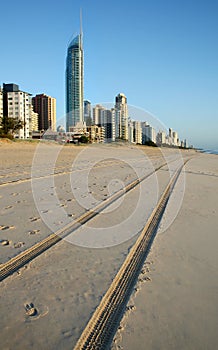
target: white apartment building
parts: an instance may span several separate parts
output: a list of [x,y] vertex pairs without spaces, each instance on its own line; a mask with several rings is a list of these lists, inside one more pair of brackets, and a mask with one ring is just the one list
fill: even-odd
[[128,141],[129,143],[133,143],[134,142],[133,133],[133,123],[130,119],[128,122]]
[[105,109],[102,105],[98,104],[94,107],[93,108],[93,121],[94,125],[103,125],[103,113],[102,113]]
[[133,121],[133,138],[135,143],[138,144],[142,144],[142,131],[141,122],[139,121]]
[[172,141],[173,145],[178,146],[179,141],[178,138],[178,133],[175,131],[173,131],[172,134]]
[[16,118],[20,120],[23,124],[23,125],[22,129],[16,131],[15,136],[16,137],[21,139],[25,139],[30,137],[30,133],[31,111],[31,94],[28,93],[23,91],[19,90],[19,86],[15,84],[3,84],[3,92],[6,96],[5,101],[5,110],[8,117]]
[[168,141],[166,139],[166,133],[163,131],[159,131],[157,135],[157,136],[156,140],[158,145],[166,144]]
[[0,120],[3,116],[3,92],[1,86],[0,89]]
[[142,124],[141,122],[142,130],[142,144],[144,144],[149,141],[151,141],[155,143],[156,143],[156,132],[154,128],[151,126],[146,124],[148,123],[144,122]]
[[[115,109],[118,111],[120,111],[120,116],[117,115],[116,124],[116,129],[119,129],[116,132],[117,136],[119,133],[119,138],[128,141],[128,111],[127,100],[126,96],[122,93],[119,93],[115,98]],[[118,124],[119,122],[119,126]]]

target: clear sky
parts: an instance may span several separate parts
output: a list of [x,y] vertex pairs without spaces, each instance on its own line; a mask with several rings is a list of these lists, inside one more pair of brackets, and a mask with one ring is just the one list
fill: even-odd
[[39,0],[32,2],[25,0],[1,1],[0,12],[1,33],[0,38],[0,84],[13,82],[18,84],[20,89],[34,94],[44,93],[57,98],[57,119],[63,117],[65,112],[65,64],[68,44],[73,35],[78,34],[80,25],[79,20],[81,7],[83,14],[84,51],[84,97],[94,104],[104,102],[113,102],[116,95],[122,91],[127,97],[128,103],[148,111],[163,122],[167,127],[171,127],[178,132],[181,139],[187,138],[188,142],[197,147],[218,149],[218,0],[212,0],[137,0],[133,1],[67,0],[58,1],[46,0]]

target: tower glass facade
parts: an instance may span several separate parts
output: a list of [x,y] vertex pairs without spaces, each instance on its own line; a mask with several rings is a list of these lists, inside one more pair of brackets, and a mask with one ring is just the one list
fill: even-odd
[[79,34],[72,40],[68,47],[67,57],[66,62],[66,119],[66,130],[69,131],[70,127],[75,126],[79,122],[84,122],[83,107],[83,55],[82,34]]

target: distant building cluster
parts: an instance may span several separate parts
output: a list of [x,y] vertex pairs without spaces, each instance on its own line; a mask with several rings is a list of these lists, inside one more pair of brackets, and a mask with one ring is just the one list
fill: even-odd
[[145,121],[132,120],[129,116],[128,111],[127,98],[123,93],[119,93],[115,98],[115,102],[112,108],[108,109],[102,105],[98,104],[92,107],[90,101],[84,100],[84,115],[81,121],[77,122],[75,126],[70,126],[66,132],[64,126],[58,126],[57,133],[46,132],[45,138],[51,139],[54,138],[59,141],[76,143],[79,142],[81,136],[86,136],[88,142],[92,143],[101,142],[114,142],[120,140],[126,141],[130,143],[142,145],[153,145],[171,147],[187,147],[187,141],[179,141],[178,133],[170,128],[167,133],[164,131],[157,131]]
[[177,146],[187,147],[186,141],[180,141],[177,132],[170,129],[168,135],[163,131],[156,131],[153,127],[146,122],[142,122],[131,119],[128,114],[127,98],[123,93],[119,93],[115,98],[114,108],[108,109],[99,104],[91,108],[91,102],[87,100],[83,101],[84,70],[83,63],[83,37],[81,29],[79,34],[73,38],[68,47],[66,63],[66,131],[63,135],[68,142],[76,142],[82,135],[86,136],[89,142],[113,142],[117,140],[122,140],[137,144],[156,144],[159,146],[170,146],[179,147]]

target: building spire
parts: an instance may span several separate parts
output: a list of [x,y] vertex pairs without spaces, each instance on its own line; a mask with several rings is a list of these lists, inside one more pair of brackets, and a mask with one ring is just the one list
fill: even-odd
[[82,10],[80,7],[80,33],[82,36]]

